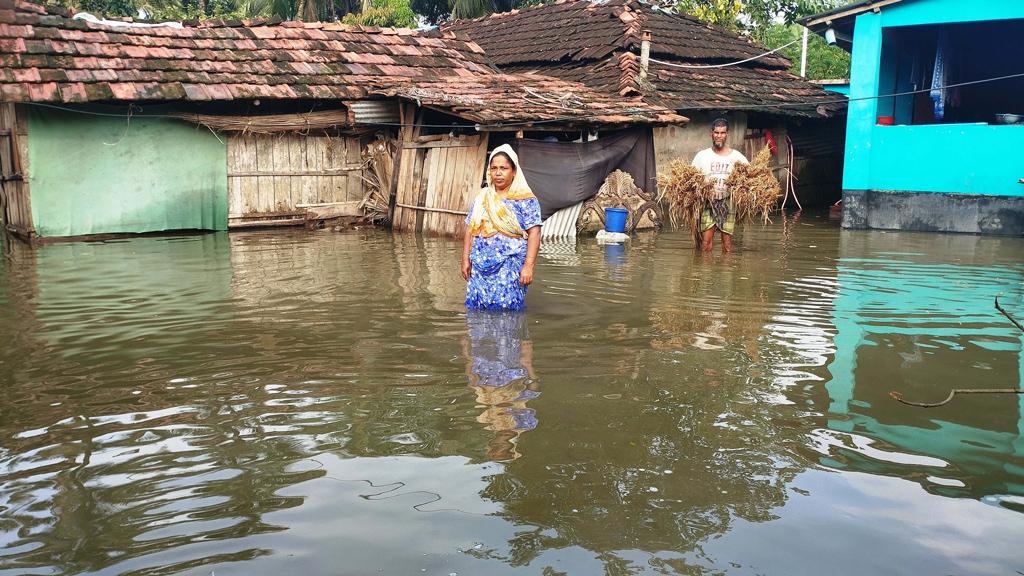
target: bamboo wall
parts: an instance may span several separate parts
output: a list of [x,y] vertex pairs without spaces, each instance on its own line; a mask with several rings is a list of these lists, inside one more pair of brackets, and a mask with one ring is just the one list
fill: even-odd
[[314,205],[322,206],[361,201],[364,193],[362,152],[363,138],[355,136],[337,137],[290,134],[283,135],[232,135],[228,137],[228,198],[229,228],[276,225],[298,225],[304,222],[307,207]]
[[448,236],[457,236],[463,232],[467,206],[480,188],[486,162],[488,139],[487,134],[464,136],[409,136],[403,138],[397,179],[396,202],[392,226],[395,231],[409,231]]
[[28,169],[28,147],[27,118],[24,110],[12,103],[0,104],[0,203],[4,212],[4,221],[9,231],[30,239],[35,235],[33,223],[29,187],[27,179]]

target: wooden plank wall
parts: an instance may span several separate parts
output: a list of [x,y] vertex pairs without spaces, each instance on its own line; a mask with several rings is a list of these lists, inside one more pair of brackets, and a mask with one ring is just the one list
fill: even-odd
[[35,235],[32,217],[31,202],[27,178],[28,168],[28,139],[26,110],[11,103],[0,104],[0,199],[4,212],[3,216],[8,230],[29,239]]
[[280,225],[300,225],[304,222],[305,206],[312,204],[322,205],[362,200],[364,192],[363,172],[364,168],[361,158],[363,138],[357,137],[304,136],[299,134],[271,135],[239,135],[228,137],[228,196],[229,227]]
[[486,134],[465,136],[427,136],[404,142],[398,176],[396,207],[393,222],[393,230],[408,231],[447,236],[457,236],[463,232],[465,215],[470,201],[479,190],[484,171],[488,139]]

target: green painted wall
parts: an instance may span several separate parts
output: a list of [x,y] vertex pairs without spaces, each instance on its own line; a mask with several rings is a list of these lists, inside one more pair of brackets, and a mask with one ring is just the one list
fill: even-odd
[[227,230],[227,184],[226,145],[209,131],[182,122],[166,119],[134,117],[130,120],[37,108],[29,108],[29,176],[34,224],[40,236],[47,237],[110,233],[131,233],[190,229]]
[[[1020,0],[988,0],[981,2],[962,0],[908,0],[885,8],[879,14],[868,12],[856,17],[852,54],[850,94],[843,186],[844,190],[879,190],[956,193],[1002,196],[1024,196],[1024,186],[1017,182],[1024,174],[1024,163],[1010,151],[1024,149],[1024,126],[1002,126],[978,124],[950,124],[907,126],[876,126],[876,116],[896,114],[898,121],[906,121],[909,114],[907,101],[895,107],[892,98],[875,98],[906,87],[898,84],[894,74],[896,60],[901,55],[883,58],[883,38],[886,27],[1024,18],[1024,3]],[[992,151],[1008,151],[1003,161],[993,161]]]

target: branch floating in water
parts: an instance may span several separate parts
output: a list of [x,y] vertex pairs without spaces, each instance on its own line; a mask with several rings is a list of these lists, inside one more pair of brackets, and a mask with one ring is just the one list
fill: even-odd
[[947,397],[942,401],[935,403],[930,403],[914,402],[903,399],[902,394],[896,391],[889,392],[890,397],[906,405],[927,408],[931,408],[944,405],[951,401],[957,394],[992,394],[996,393],[1011,394],[1024,394],[1024,389],[1020,388],[1006,388],[1002,389],[952,389]]
[[998,296],[995,296],[995,308],[999,311],[1011,321],[1016,327],[1022,331],[1024,331],[1024,326],[1010,315],[999,303]]

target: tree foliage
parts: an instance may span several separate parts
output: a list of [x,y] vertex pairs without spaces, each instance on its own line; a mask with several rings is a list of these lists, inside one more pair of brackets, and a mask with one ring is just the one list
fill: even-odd
[[707,22],[732,30],[738,28],[740,15],[745,7],[740,0],[681,0],[676,7],[679,12],[689,14]]
[[430,24],[435,25],[450,19],[465,19],[481,17],[493,13],[506,11],[527,6],[549,3],[554,0],[412,0],[412,9]]
[[[827,45],[824,39],[815,34],[809,34],[808,41],[806,78],[811,79],[840,79],[849,77],[850,65],[850,54],[837,47]],[[754,37],[765,47],[776,47],[785,45],[801,38],[804,28],[794,24],[772,24],[755,30]],[[801,44],[798,42],[778,51],[792,62],[791,73],[800,74]]]
[[[676,9],[716,25],[751,36],[770,49],[785,45],[799,39],[804,29],[794,23],[797,19],[834,8],[846,0],[677,0]],[[849,74],[850,59],[849,54],[840,49],[828,46],[818,35],[811,35],[808,40],[807,79],[847,78]],[[780,50],[780,53],[790,59],[793,63],[792,72],[799,74],[801,43],[797,43]]]
[[[277,16],[287,20],[299,19],[306,20],[335,21],[347,14],[361,11],[360,0],[56,0],[60,5],[80,11],[90,12],[100,16],[142,18],[161,21],[215,18],[225,19],[267,17]],[[408,0],[395,0],[408,9]],[[410,22],[415,23],[415,15]]]
[[424,19],[428,23],[432,25],[437,25],[447,19],[451,10],[448,0],[411,0],[410,6],[413,11]]
[[810,15],[836,7],[846,2],[846,0],[678,0],[676,7],[679,11],[693,15],[705,21],[731,29],[757,27],[761,27],[780,23],[791,24],[801,17]]
[[390,27],[416,27],[417,16],[413,11],[408,0],[371,0],[370,5],[365,7],[358,13],[347,14],[342,20],[343,23],[367,26]]

